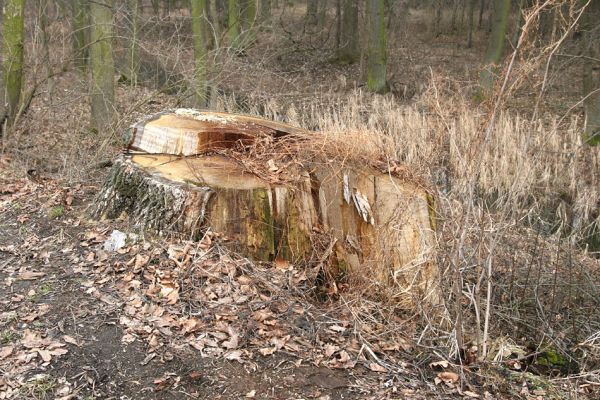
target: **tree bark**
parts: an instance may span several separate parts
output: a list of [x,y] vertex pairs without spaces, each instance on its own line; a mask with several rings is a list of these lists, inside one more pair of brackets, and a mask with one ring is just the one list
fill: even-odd
[[595,146],[600,145],[600,37],[600,29],[597,22],[600,17],[600,2],[592,0],[588,9],[584,11],[583,19],[583,42],[584,46],[583,51],[583,87],[584,105],[586,120],[585,124],[584,139],[589,145]]
[[240,42],[240,9],[238,0],[228,0],[228,30],[227,34],[229,41],[229,45],[234,49],[239,48]]
[[140,68],[139,35],[139,6],[140,0],[127,0],[126,6],[127,8],[127,22],[128,34],[126,46],[125,45],[126,51],[127,73],[130,85],[138,86],[138,79]]
[[[130,148],[136,150],[136,154],[123,154],[116,162],[96,200],[91,214],[98,218],[116,218],[125,213],[132,225],[142,230],[167,235],[182,235],[193,240],[200,238],[207,229],[218,232],[232,250],[259,261],[287,260],[298,265],[321,265],[326,275],[338,279],[353,273],[380,287],[391,288],[396,301],[408,309],[415,309],[419,305],[439,305],[442,301],[438,285],[439,273],[432,253],[435,243],[432,198],[420,184],[367,165],[336,165],[316,160],[297,162],[289,181],[278,183],[256,175],[226,153],[215,155],[220,149],[269,137],[276,141],[289,134],[300,135],[318,147],[324,136],[259,118],[180,110],[153,116],[133,126]],[[168,153],[195,139],[197,146],[186,147],[187,157]],[[295,139],[288,136],[286,144]]]
[[367,71],[367,85],[370,91],[378,93],[383,93],[387,91],[388,87],[386,77],[386,36],[384,16],[384,0],[367,0],[367,10],[369,22],[369,30],[370,32],[369,39]]
[[260,20],[263,25],[267,27],[271,25],[272,13],[272,11],[271,0],[260,0]]
[[76,68],[81,72],[85,71],[87,65],[88,59],[87,37],[86,32],[88,29],[87,14],[88,16],[88,4],[86,0],[72,0],[72,22],[73,40],[74,62]]
[[194,81],[193,85],[195,93],[196,103],[199,107],[205,106],[207,102],[207,87],[206,83],[207,75],[207,51],[205,34],[206,36],[206,0],[192,0],[192,26],[194,41],[194,60],[195,66]]
[[488,40],[488,44],[484,60],[484,68],[480,74],[480,83],[486,95],[490,94],[493,88],[494,82],[494,77],[497,72],[499,64],[502,58],[506,40],[506,35],[508,22],[508,18],[511,6],[511,0],[496,0],[493,19],[492,31]]
[[3,74],[5,89],[6,113],[9,123],[15,117],[19,110],[23,76],[24,40],[24,12],[25,0],[6,0],[3,10],[3,36],[2,49],[5,53],[3,67]]
[[92,127],[99,131],[107,129],[113,121],[114,109],[114,76],[115,72],[112,48],[113,26],[113,5],[112,0],[92,1],[90,7],[91,42],[90,47],[90,66],[92,78],[91,85],[91,119]]
[[257,4],[257,0],[239,0],[241,8],[240,15],[241,25],[243,29],[242,38],[242,45],[244,48],[254,43],[256,38],[256,32]]
[[472,46],[472,38],[474,26],[474,14],[476,2],[478,0],[467,0],[469,1],[468,14],[468,29],[467,48],[471,48]]
[[317,25],[318,19],[317,20],[318,6],[318,0],[307,0],[306,3],[306,23],[309,25]]
[[357,61],[360,57],[359,42],[358,15],[358,2],[351,0],[342,0],[341,21],[340,44],[338,48],[337,61],[342,64],[351,64]]

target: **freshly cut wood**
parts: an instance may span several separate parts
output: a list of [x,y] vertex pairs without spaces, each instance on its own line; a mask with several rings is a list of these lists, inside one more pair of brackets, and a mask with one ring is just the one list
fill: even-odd
[[303,130],[272,121],[262,120],[256,117],[210,112],[203,112],[187,109],[178,109],[173,112],[160,113],[136,124],[129,130],[126,137],[130,149],[156,154],[169,154],[186,156],[199,154],[210,150],[228,148],[240,144],[250,145],[261,136],[279,137],[286,134],[304,132]]
[[[257,118],[205,112],[190,117],[190,109],[154,115],[135,126],[131,148],[145,152],[127,153],[118,158],[95,203],[93,214],[98,217],[113,218],[126,214],[134,226],[164,235],[175,234],[197,239],[209,228],[222,234],[233,250],[252,258],[263,261],[282,259],[295,263],[312,262],[325,267],[329,276],[360,276],[383,287],[391,288],[399,303],[411,308],[421,303],[440,304],[441,298],[438,289],[439,272],[433,258],[435,238],[431,196],[421,185],[390,171],[384,172],[374,166],[357,163],[326,163],[314,156],[303,158],[299,153],[288,155],[286,164],[270,158],[266,164],[273,177],[257,172],[262,161],[256,147],[247,147],[260,140],[286,140],[293,143],[296,134],[302,136],[301,148],[320,141],[321,135]],[[257,158],[256,170],[243,156]],[[174,154],[150,154],[162,148]],[[195,155],[181,156],[196,151]]]

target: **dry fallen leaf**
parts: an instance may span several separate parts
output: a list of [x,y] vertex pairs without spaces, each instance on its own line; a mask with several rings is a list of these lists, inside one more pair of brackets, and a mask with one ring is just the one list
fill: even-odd
[[437,378],[438,378],[446,384],[451,384],[456,383],[459,379],[459,375],[453,372],[448,371],[444,371],[437,374]]
[[63,337],[62,337],[65,342],[71,344],[78,346],[80,346],[76,339],[68,335],[63,335]]
[[45,273],[43,272],[25,271],[18,276],[17,279],[22,280],[28,281],[29,280],[35,280],[45,275]]
[[243,353],[242,352],[241,350],[234,350],[229,352],[225,355],[225,359],[233,361],[234,360],[239,362],[242,363],[244,362],[242,358],[241,358]]
[[264,356],[268,356],[273,354],[277,351],[277,347],[270,347],[266,348],[263,348],[259,349],[259,353],[263,355]]
[[429,366],[430,368],[439,367],[444,368],[442,369],[448,368],[449,364],[449,362],[445,360],[441,360],[439,361],[430,363]]
[[1,360],[9,356],[13,353],[14,349],[14,347],[12,346],[6,346],[1,348],[0,349],[0,360]]
[[248,398],[254,398],[256,395],[256,390],[252,390],[247,393],[246,393],[245,397]]
[[384,373],[387,372],[387,369],[379,364],[373,362],[368,365],[368,366],[370,370],[376,372],[380,372]]

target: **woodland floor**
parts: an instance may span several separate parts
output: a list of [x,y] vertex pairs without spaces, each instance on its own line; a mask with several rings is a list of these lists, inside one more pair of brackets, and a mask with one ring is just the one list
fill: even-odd
[[[25,121],[16,133],[19,144],[0,158],[0,398],[47,399],[171,399],[192,398],[331,399],[520,398],[527,399],[564,398],[571,393],[594,396],[594,384],[580,391],[566,380],[551,384],[528,373],[451,365],[432,348],[419,347],[400,332],[394,341],[377,337],[384,328],[351,314],[353,297],[340,296],[324,300],[315,293],[312,273],[293,265],[255,265],[223,249],[219,237],[208,235],[199,244],[159,237],[134,240],[118,252],[103,251],[103,244],[115,228],[130,233],[125,221],[92,221],[86,212],[107,170],[90,167],[115,155],[119,150],[114,136],[99,145],[97,137],[86,129],[88,105],[75,73],[69,72],[54,78],[54,96],[43,93],[35,97]],[[221,78],[232,91],[286,103],[314,103],[326,92],[345,96],[361,84],[360,66],[335,66],[328,62],[331,52],[273,44],[267,36],[247,56],[229,62]],[[414,34],[391,40],[394,51],[391,55],[394,94],[404,103],[422,91],[433,73],[449,74],[461,86],[470,86],[475,78],[483,42],[476,37],[475,48],[467,50],[452,36],[438,38],[434,45]],[[177,105],[174,99],[148,91],[120,86],[117,93],[122,127],[141,115]],[[557,89],[560,98],[571,98],[577,89],[565,84]],[[414,332],[413,322],[394,321],[407,332]],[[365,313],[375,312],[377,306],[365,306]],[[133,107],[146,97],[143,107]],[[401,40],[408,42],[404,48],[396,43]]]

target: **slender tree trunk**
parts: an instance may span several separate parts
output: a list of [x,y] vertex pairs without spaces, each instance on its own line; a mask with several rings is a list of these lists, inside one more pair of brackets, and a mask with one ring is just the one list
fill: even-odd
[[478,29],[480,29],[482,28],[483,20],[483,15],[485,10],[485,6],[486,6],[485,0],[480,0],[480,5],[478,19]]
[[386,70],[386,37],[384,15],[384,0],[367,0],[367,12],[369,23],[369,42],[368,53],[367,76],[367,85],[369,89],[374,92],[381,93],[387,91]]
[[228,0],[228,29],[227,34],[229,41],[229,45],[236,50],[239,46],[240,36],[240,12],[238,0]]
[[596,1],[592,0],[583,17],[583,42],[584,46],[583,51],[583,86],[584,106],[586,119],[584,135],[584,140],[590,145],[596,146],[600,144],[600,36],[600,29],[597,22],[600,17],[600,1]]
[[519,0],[517,6],[517,17],[515,23],[513,34],[511,39],[511,43],[514,49],[515,46],[516,47],[519,38],[521,34],[521,29],[524,22],[523,13],[524,0]]
[[495,4],[492,29],[489,39],[484,61],[485,66],[480,75],[480,83],[487,95],[492,92],[494,80],[494,76],[497,71],[498,65],[501,61],[505,45],[507,28],[508,22],[508,18],[511,6],[511,0],[495,0]]
[[343,0],[336,0],[336,38],[335,36],[336,42],[336,49],[338,52],[341,46],[342,24],[341,5],[341,1]]
[[90,3],[90,25],[91,33],[90,56],[90,66],[92,78],[91,87],[91,119],[92,127],[99,131],[107,129],[112,122],[114,113],[114,76],[115,70],[112,49],[113,25],[113,0],[96,0]]
[[434,8],[434,13],[433,32],[435,37],[438,37],[442,32],[442,10],[443,4],[442,0],[435,0],[431,3]]
[[249,46],[255,42],[257,29],[256,25],[257,11],[257,0],[241,0],[241,15],[240,17],[242,25],[243,30],[242,37],[242,45],[244,48]]
[[357,61],[360,56],[359,44],[358,13],[358,5],[356,1],[352,0],[342,0],[343,4],[341,24],[341,33],[340,38],[341,42],[338,51],[338,62],[342,64],[351,64]]
[[129,81],[133,86],[137,86],[140,66],[139,47],[139,6],[140,0],[127,0],[126,7],[127,5],[127,15],[128,35],[126,47],[127,66],[126,68]]
[[211,23],[207,30],[208,34],[212,37],[213,47],[217,49],[220,45],[221,25],[217,4],[218,0],[209,0],[207,5],[209,9],[208,14],[209,14]]
[[241,6],[241,17],[242,25],[244,29],[249,30],[253,27],[256,21],[257,13],[257,0],[243,0],[240,2]]
[[154,14],[157,20],[160,18],[160,0],[151,0],[151,2]]
[[192,0],[192,26],[194,41],[194,55],[195,67],[194,82],[193,86],[195,89],[196,104],[201,107],[205,106],[207,102],[206,77],[206,40],[205,36],[206,32],[205,26],[207,21],[206,16],[206,0]]
[[72,22],[73,40],[74,64],[77,69],[82,72],[86,69],[88,54],[88,49],[86,45],[86,32],[88,28],[87,17],[88,13],[86,0],[72,0]]
[[452,31],[456,30],[456,21],[459,5],[459,0],[455,0],[453,1],[452,10],[451,25],[451,29]]
[[472,41],[474,17],[474,13],[476,2],[478,0],[467,0],[469,1],[468,14],[468,30],[467,47],[470,48],[472,47]]
[[15,117],[19,110],[22,85],[23,71],[24,22],[24,12],[25,0],[6,0],[3,9],[3,34],[2,49],[4,52],[3,74],[5,87],[6,112],[9,122]]
[[41,40],[42,51],[43,55],[43,62],[47,79],[48,97],[52,103],[53,95],[54,81],[52,77],[51,58],[50,59],[49,40],[47,31],[48,9],[48,2],[45,0],[38,0],[38,23]]
[[318,0],[307,0],[306,2],[307,6],[306,11],[306,23],[309,25],[317,25],[318,19],[317,21],[318,5]]
[[262,24],[266,26],[270,26],[271,22],[272,15],[271,6],[271,0],[260,0],[260,20]]

